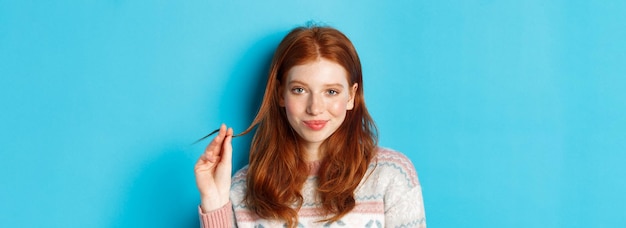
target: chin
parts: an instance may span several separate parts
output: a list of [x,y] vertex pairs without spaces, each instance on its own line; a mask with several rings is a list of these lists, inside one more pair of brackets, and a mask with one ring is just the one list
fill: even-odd
[[306,134],[308,135],[301,136],[304,141],[311,143],[320,143],[324,141],[329,138],[329,135],[323,134]]

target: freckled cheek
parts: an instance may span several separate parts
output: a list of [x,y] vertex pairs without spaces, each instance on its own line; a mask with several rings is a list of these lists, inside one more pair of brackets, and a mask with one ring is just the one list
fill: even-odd
[[306,111],[306,104],[301,101],[299,101],[296,99],[285,98],[285,108],[288,115],[295,115]]
[[347,101],[334,101],[336,102],[332,102],[328,107],[329,112],[336,116],[345,114],[346,112]]

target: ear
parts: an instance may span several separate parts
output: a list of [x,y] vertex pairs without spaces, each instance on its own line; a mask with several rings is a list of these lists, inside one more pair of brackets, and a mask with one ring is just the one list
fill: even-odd
[[346,107],[347,110],[352,110],[354,107],[354,102],[356,94],[358,87],[358,83],[354,83],[351,89],[350,90],[350,97]]

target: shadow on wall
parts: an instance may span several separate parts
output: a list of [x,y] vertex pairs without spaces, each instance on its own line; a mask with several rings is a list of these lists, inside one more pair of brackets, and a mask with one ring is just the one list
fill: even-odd
[[[257,113],[263,98],[269,69],[275,49],[287,31],[283,32],[276,32],[260,39],[249,48],[238,62],[234,66],[223,93],[221,97],[220,108],[216,124],[225,123],[233,127],[236,134],[240,133],[246,129],[253,120]],[[248,157],[253,131],[247,135],[233,139],[233,171],[236,171],[248,163]]]
[[[130,186],[124,193],[121,208],[116,212],[116,218],[111,227],[199,227],[197,208],[199,198],[193,174],[193,167],[199,154],[189,152],[185,147],[165,147],[156,153],[143,153],[147,154],[156,154],[156,158],[148,158],[139,164],[137,173],[126,186]],[[220,110],[208,110],[207,113],[217,113],[217,119],[207,121],[216,123],[216,128],[220,122],[226,123],[235,128],[236,133],[240,133],[251,123],[259,108],[265,89],[267,74],[274,50],[285,32],[277,32],[259,40],[250,48],[234,66],[223,93],[220,97]],[[249,147],[253,132],[245,136],[233,140],[233,172],[247,164]],[[208,139],[193,147],[203,149],[210,140]],[[216,96],[208,91],[206,96]]]

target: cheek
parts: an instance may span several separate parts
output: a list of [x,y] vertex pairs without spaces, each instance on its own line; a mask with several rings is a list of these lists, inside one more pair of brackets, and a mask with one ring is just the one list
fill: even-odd
[[289,118],[290,117],[296,115],[304,111],[305,111],[306,106],[305,108],[302,103],[296,99],[289,97],[285,97],[284,102],[284,107]]
[[341,115],[345,115],[346,111],[347,103],[349,102],[345,101],[341,100],[342,101],[336,101],[331,103],[328,107],[329,112],[336,116]]

